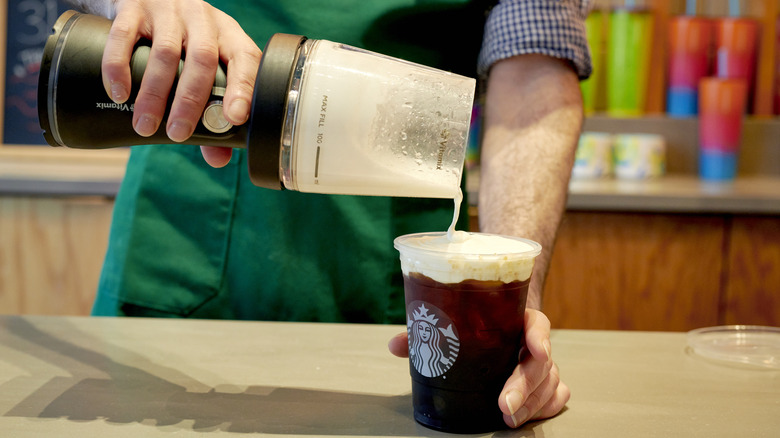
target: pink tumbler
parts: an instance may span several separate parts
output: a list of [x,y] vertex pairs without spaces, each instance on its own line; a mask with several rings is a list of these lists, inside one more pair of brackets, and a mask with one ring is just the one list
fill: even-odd
[[717,21],[716,30],[716,52],[715,75],[722,78],[738,78],[746,80],[747,90],[751,90],[754,81],[758,32],[758,24],[756,20],[745,18],[722,18]]
[[710,51],[713,40],[713,24],[711,20],[705,18],[692,16],[678,16],[671,20],[669,26],[669,87],[667,91],[667,112],[670,117],[683,117],[694,116],[698,114],[698,90],[699,80],[709,74],[710,68]]
[[747,85],[744,79],[727,79],[711,77],[701,80],[699,90],[699,138],[700,152],[699,171],[702,179],[716,181],[730,181],[736,176],[737,156],[741,140],[742,123],[747,101]]

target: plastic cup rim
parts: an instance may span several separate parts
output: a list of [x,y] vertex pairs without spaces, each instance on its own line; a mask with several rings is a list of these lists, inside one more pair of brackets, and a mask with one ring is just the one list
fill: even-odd
[[401,254],[420,254],[439,257],[446,254],[446,258],[478,258],[482,260],[511,258],[522,259],[535,258],[541,253],[542,245],[530,239],[513,236],[492,233],[474,232],[466,232],[471,235],[475,234],[505,238],[522,242],[531,246],[531,249],[525,251],[515,252],[477,253],[469,253],[451,252],[444,249],[436,249],[422,248],[410,246],[403,242],[409,239],[428,236],[433,237],[446,237],[447,232],[421,232],[402,235],[394,238],[394,246]]

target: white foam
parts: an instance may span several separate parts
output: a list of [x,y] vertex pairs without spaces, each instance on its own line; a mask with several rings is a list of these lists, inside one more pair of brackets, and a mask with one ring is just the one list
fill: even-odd
[[458,283],[468,279],[485,281],[498,280],[503,282],[522,281],[530,278],[535,258],[541,251],[541,247],[538,243],[525,239],[482,233],[468,233],[461,231],[454,233],[452,241],[445,233],[425,233],[402,236],[395,240],[395,246],[400,252],[402,269],[405,276],[415,271],[441,283]]
[[284,186],[301,192],[442,198],[453,198],[460,185],[476,84],[474,79],[387,57],[325,40],[309,40],[313,47],[307,58],[295,118],[294,143],[290,167],[291,181]]

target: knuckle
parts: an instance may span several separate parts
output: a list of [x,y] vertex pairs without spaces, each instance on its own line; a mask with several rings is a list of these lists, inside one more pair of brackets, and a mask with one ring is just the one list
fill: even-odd
[[205,104],[205,99],[202,98],[194,93],[188,92],[186,90],[182,90],[185,92],[177,92],[176,99],[176,103],[179,107],[184,108],[188,111],[195,111],[199,112]]
[[543,365],[544,373],[547,374],[551,372],[553,368],[557,366],[554,361],[552,355],[553,354],[549,354],[545,357],[540,359],[540,363],[543,359],[544,360]]
[[[256,68],[246,68],[242,69],[237,69],[237,79],[243,84],[253,84],[255,80],[257,71],[256,72]],[[246,53],[243,57],[241,64],[249,66],[256,67],[260,64],[260,61],[262,56],[258,49],[257,53]]]
[[248,60],[252,62],[259,63],[262,56],[262,52],[255,44],[250,44],[243,50],[243,54]]
[[110,77],[114,77],[120,75],[124,70],[128,68],[127,64],[121,60],[115,57],[107,57],[102,63],[101,67],[104,73]]
[[238,53],[228,60],[229,64],[234,62],[246,65],[255,65],[259,64],[262,57],[262,53],[260,49],[253,44],[248,44],[243,46],[241,50]]
[[559,378],[560,372],[558,365],[553,362],[550,369],[549,374],[549,375],[553,375]]
[[152,107],[162,107],[166,104],[168,97],[168,93],[165,89],[151,86],[146,86],[139,90],[137,101],[143,101],[148,105]]
[[534,413],[540,409],[544,403],[538,391],[535,391],[527,396],[525,404],[529,411],[530,412]]
[[217,45],[207,44],[202,44],[187,51],[186,56],[186,62],[191,63],[197,68],[212,71],[217,68],[219,56]]
[[111,40],[125,41],[129,39],[135,39],[135,29],[124,21],[120,20],[115,20],[110,28],[108,38]]
[[552,358],[548,358],[544,363],[543,368],[543,374],[546,376],[550,374],[555,364]]
[[154,40],[152,48],[152,56],[157,59],[167,64],[169,63],[178,62],[181,58],[181,53],[182,49],[181,42],[171,36],[161,36]]
[[559,385],[561,381],[560,376],[557,370],[552,370],[548,376],[549,381],[551,386],[555,388],[557,388]]

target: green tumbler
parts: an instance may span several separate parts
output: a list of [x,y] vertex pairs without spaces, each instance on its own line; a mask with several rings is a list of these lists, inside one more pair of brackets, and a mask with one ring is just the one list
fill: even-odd
[[584,109],[586,114],[591,114],[599,110],[604,110],[604,68],[603,64],[605,49],[605,43],[606,21],[608,18],[608,14],[599,10],[594,10],[588,16],[585,21],[586,35],[591,54],[593,71],[590,77],[580,82]]
[[609,40],[607,46],[607,111],[610,116],[617,117],[637,117],[643,114],[646,100],[653,28],[653,17],[651,13],[641,10],[617,9],[611,13],[609,21]]

